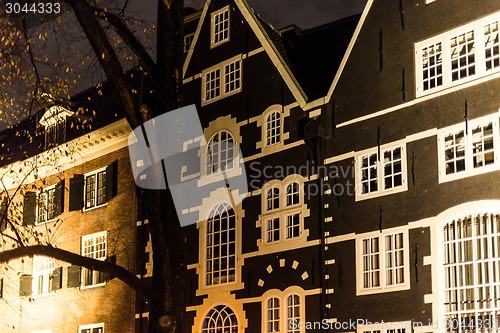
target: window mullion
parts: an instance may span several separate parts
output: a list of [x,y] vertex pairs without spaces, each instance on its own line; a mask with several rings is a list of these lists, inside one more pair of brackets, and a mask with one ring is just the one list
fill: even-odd
[[441,42],[442,44],[442,55],[443,83],[442,87],[448,87],[450,86],[454,83],[451,79],[451,52],[450,48],[451,46],[449,41],[450,37],[449,35],[445,36],[444,36]]
[[474,26],[475,41],[475,45],[476,67],[476,72],[475,76],[478,77],[483,76],[486,72],[485,46],[484,31],[484,22],[479,22]]
[[386,287],[386,275],[385,266],[386,268],[385,261],[386,250],[385,247],[385,239],[386,235],[382,235],[378,237],[379,241],[379,260],[380,280],[380,288],[383,288],[382,289]]

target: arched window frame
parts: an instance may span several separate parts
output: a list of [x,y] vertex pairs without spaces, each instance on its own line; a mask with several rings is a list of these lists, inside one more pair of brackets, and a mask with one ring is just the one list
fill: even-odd
[[281,143],[282,139],[283,129],[283,122],[281,112],[280,110],[271,110],[265,117],[263,136],[263,142],[266,147],[274,145]]
[[[305,301],[304,290],[297,286],[291,286],[283,291],[277,290],[269,290],[264,295],[262,303],[262,333],[305,333]],[[293,297],[297,296],[298,303],[294,303],[294,305],[298,311],[298,316],[290,317],[288,311],[289,307],[288,302],[289,297]],[[274,306],[277,303],[273,303],[273,308],[269,307],[273,299],[278,299],[278,307]],[[289,322],[290,319],[296,320],[297,325],[291,326]],[[271,318],[269,310],[273,311]],[[276,328],[279,330],[270,330]]]
[[[262,194],[262,213],[261,218],[262,240],[265,244],[275,244],[293,240],[303,237],[304,225],[304,216],[306,207],[304,203],[304,192],[303,188],[304,180],[298,175],[291,175],[281,181],[277,180],[273,180],[269,182],[263,187]],[[273,209],[269,209],[269,197],[270,191],[274,191],[276,188],[279,192],[279,208],[275,208],[272,204]]]
[[[234,283],[236,280],[238,243],[237,230],[237,217],[236,213],[229,203],[219,203],[211,210],[206,222],[205,234],[205,254],[204,259],[205,263],[204,278],[203,280],[206,287],[212,287]],[[224,218],[228,219],[225,231],[222,229]],[[220,267],[224,259],[226,260],[226,268]],[[226,241],[221,240],[224,232],[226,232]],[[215,245],[215,239],[219,236],[219,243]],[[223,247],[226,246],[226,254],[223,254]],[[219,260],[219,269],[216,269],[217,260]],[[233,227],[231,224],[231,218],[233,221]],[[216,251],[220,252],[216,257]],[[227,217],[223,214],[228,213]],[[216,223],[220,223],[218,227]],[[214,215],[216,211],[218,214]]]
[[[228,130],[220,130],[213,134],[207,144],[204,155],[202,168],[204,176],[210,176],[219,175],[234,170],[238,165],[238,156],[239,150],[233,134]],[[222,150],[220,150],[223,142],[228,143],[229,147],[223,151],[230,154],[231,158],[226,157],[225,159],[222,159]],[[214,141],[217,145],[217,155],[210,151],[214,145]],[[222,141],[221,138],[222,134],[226,134],[230,140],[226,140]],[[217,167],[214,171],[210,166]]]
[[[201,325],[201,332],[206,333],[219,332],[219,331],[226,333],[238,333],[239,328],[238,325],[239,321],[235,311],[229,306],[224,304],[215,305],[210,308],[203,318]],[[217,326],[221,321],[218,320],[220,316],[224,313],[228,315],[222,319],[222,326],[222,327]],[[227,320],[229,320],[229,325],[227,325]],[[216,317],[214,321],[214,316]]]

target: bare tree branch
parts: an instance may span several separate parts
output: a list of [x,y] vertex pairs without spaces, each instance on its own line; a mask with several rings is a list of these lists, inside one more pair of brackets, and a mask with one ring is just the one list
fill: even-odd
[[154,73],[155,63],[142,44],[133,34],[126,25],[118,16],[104,10],[100,8],[93,7],[96,13],[98,18],[104,19],[114,27],[117,33],[124,41],[131,50],[132,50],[148,73],[152,74]]
[[24,257],[31,257],[34,255],[41,255],[53,258],[76,265],[106,273],[117,278],[132,288],[140,296],[146,301],[151,300],[151,290],[138,278],[132,273],[126,269],[111,262],[107,261],[102,261],[87,257],[82,256],[62,249],[56,248],[50,245],[34,245],[30,246],[26,246],[0,252],[0,263],[6,263],[12,260]]

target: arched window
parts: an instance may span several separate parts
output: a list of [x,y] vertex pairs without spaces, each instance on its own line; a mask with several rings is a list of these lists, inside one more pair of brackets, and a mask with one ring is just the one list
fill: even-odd
[[299,184],[296,182],[292,182],[287,186],[286,191],[286,206],[290,206],[292,205],[299,204],[300,199],[299,194]]
[[275,332],[279,332],[280,330],[280,299],[276,297],[271,297],[267,302],[267,312],[266,310],[267,316],[267,331],[268,333]]
[[280,208],[280,189],[277,187],[275,187],[268,190],[267,195],[267,209],[268,211],[278,209]]
[[236,145],[232,134],[228,131],[223,130],[216,133],[210,140],[207,146],[205,171],[206,175],[209,175],[232,169],[234,166],[236,151]]
[[269,146],[281,142],[281,113],[278,111],[272,111],[266,118],[265,125],[266,123],[265,138],[266,146]]
[[452,221],[443,227],[443,244],[444,254],[443,258],[444,272],[444,301],[446,322],[452,325],[471,325],[475,327],[470,331],[476,331],[477,325],[492,325],[498,320],[500,303],[500,230],[499,221],[500,215],[487,213],[470,215]]
[[299,295],[294,294],[287,296],[286,303],[286,313],[287,333],[300,333],[300,327],[299,323],[301,322],[300,311],[300,299]]
[[236,316],[233,310],[227,306],[220,305],[211,309],[206,316],[203,322],[202,333],[238,333],[238,325]]
[[236,216],[231,206],[224,204],[220,204],[212,210],[207,221],[206,230],[206,285],[215,285],[235,281],[236,242]]

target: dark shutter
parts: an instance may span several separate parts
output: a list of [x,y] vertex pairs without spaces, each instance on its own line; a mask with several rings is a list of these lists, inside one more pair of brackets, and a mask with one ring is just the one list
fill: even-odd
[[20,289],[19,294],[21,297],[24,296],[31,296],[32,292],[32,276],[30,275],[22,275],[20,278]]
[[4,298],[3,297],[4,283],[4,278],[1,278],[0,281],[0,299]]
[[4,232],[7,227],[7,197],[4,197],[1,202],[0,207],[0,232]]
[[33,225],[35,222],[36,218],[35,214],[36,210],[36,204],[37,196],[35,192],[27,192],[24,197],[23,216],[23,224],[26,225]]
[[80,287],[80,266],[74,266],[74,265],[68,267],[68,271],[67,286],[69,288],[76,288]]
[[117,177],[118,173],[117,170],[118,166],[118,162],[117,160],[107,166],[106,171],[106,201],[110,200],[117,195]]
[[64,179],[62,180],[56,184],[55,189],[55,206],[54,217],[56,217],[62,214],[64,210]]
[[69,211],[73,211],[82,209],[83,207],[83,199],[84,181],[84,177],[83,175],[75,174],[73,178],[70,179],[70,194]]
[[51,278],[52,278],[51,282],[52,286],[52,291],[54,291],[58,290],[62,288],[62,267],[58,267],[53,270]]

